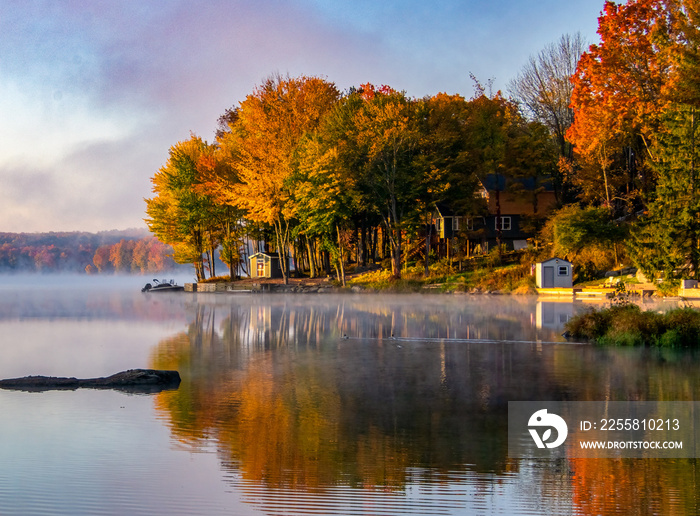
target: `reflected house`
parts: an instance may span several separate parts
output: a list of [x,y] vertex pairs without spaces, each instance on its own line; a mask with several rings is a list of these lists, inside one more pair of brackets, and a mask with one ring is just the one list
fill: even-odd
[[265,253],[259,252],[249,257],[250,265],[250,272],[251,278],[282,278],[282,272],[280,265],[279,257]]
[[535,267],[536,273],[536,288],[572,288],[573,284],[572,263],[560,258],[554,257],[545,261],[536,263]]

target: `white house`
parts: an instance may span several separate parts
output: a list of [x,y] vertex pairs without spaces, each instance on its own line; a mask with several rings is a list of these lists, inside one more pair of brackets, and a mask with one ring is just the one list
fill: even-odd
[[573,284],[572,263],[560,258],[554,257],[545,261],[536,263],[536,288],[572,288]]

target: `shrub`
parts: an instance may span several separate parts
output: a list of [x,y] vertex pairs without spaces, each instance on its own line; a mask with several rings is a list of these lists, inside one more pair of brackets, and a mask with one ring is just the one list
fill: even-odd
[[637,305],[625,304],[599,310],[589,310],[574,317],[564,325],[572,337],[594,341],[602,345],[635,346],[688,347],[700,347],[700,312],[690,308],[680,308],[661,314],[651,311],[642,311]]
[[661,347],[682,347],[683,343],[681,335],[679,331],[675,329],[670,329],[663,334],[658,341],[658,345]]
[[646,344],[644,336],[638,332],[634,331],[627,331],[617,332],[613,331],[606,334],[599,339],[598,343],[605,346],[643,346]]
[[537,294],[535,276],[527,275],[519,280],[516,284],[514,289],[513,289],[512,293],[518,295],[526,295]]
[[[667,331],[674,331],[678,333],[678,337],[673,337],[674,341],[679,341],[681,346],[696,346],[700,345],[700,312],[690,308],[686,307],[672,310],[666,314],[665,322]],[[668,339],[673,338],[670,335]]]
[[573,338],[581,338],[595,341],[601,338],[608,330],[610,326],[610,318],[611,320],[610,310],[596,310],[591,308],[586,311],[573,317],[565,325],[566,329]]
[[678,290],[680,286],[680,280],[672,279],[664,279],[657,287],[657,295],[665,297],[671,296],[675,296],[678,294]]

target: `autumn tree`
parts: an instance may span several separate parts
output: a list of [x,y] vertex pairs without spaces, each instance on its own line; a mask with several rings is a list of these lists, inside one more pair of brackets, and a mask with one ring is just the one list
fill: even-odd
[[617,196],[627,204],[639,196],[638,191],[647,192],[653,188],[651,169],[646,162],[656,160],[653,148],[653,140],[658,129],[663,108],[663,88],[668,79],[670,64],[666,50],[669,46],[673,13],[668,7],[674,2],[667,0],[629,0],[623,6],[607,0],[599,20],[600,43],[591,45],[588,51],[582,55],[573,78],[572,107],[575,113],[574,122],[567,132],[568,137],[587,166],[600,171],[599,176],[586,179],[596,185],[588,189],[610,207]]
[[244,210],[248,219],[254,222],[268,224],[274,228],[277,250],[285,283],[288,282],[287,258],[294,221],[294,210],[291,193],[293,186],[290,182],[298,163],[297,155],[298,147],[303,137],[317,129],[323,116],[329,111],[339,97],[339,92],[333,84],[316,77],[302,77],[298,78],[271,76],[241,103],[230,123],[230,130],[222,133],[219,139],[219,144],[225,152],[233,153],[232,164],[236,170],[238,181],[233,187],[232,199],[236,206]]
[[384,232],[390,243],[392,271],[393,278],[401,277],[402,235],[408,221],[419,213],[420,206],[418,202],[422,181],[418,165],[420,153],[420,123],[423,104],[387,87],[376,88],[369,83],[347,95],[335,116],[340,123],[333,127],[331,136],[339,164],[346,177],[357,177],[362,202],[367,202],[381,218]]
[[155,237],[144,238],[134,242],[133,251],[131,257],[131,261],[130,268],[132,272],[139,272],[142,274],[149,272],[157,272],[165,270],[172,267],[173,263],[171,258],[168,256],[172,254],[172,247],[162,243]]
[[[580,62],[574,80],[573,106],[576,111],[575,121],[567,135],[576,145],[581,160],[576,175],[588,200],[602,199],[610,207],[617,198],[630,204],[635,196],[648,208],[648,213],[633,226],[629,252],[635,263],[650,276],[661,270],[670,278],[684,273],[696,276],[700,261],[700,204],[698,200],[697,110],[700,105],[700,38],[698,4],[696,0],[630,0],[622,6],[608,1],[599,22],[600,44],[591,46]],[[600,170],[604,195],[595,186],[596,170]]]
[[133,253],[136,246],[136,242],[132,240],[127,240],[123,239],[116,244],[112,245],[110,249],[109,260],[117,273],[128,273],[132,271]]
[[[197,171],[199,180],[194,190],[199,194],[207,196],[213,202],[210,242],[215,242],[221,246],[220,257],[228,265],[231,279],[239,267],[245,268],[245,239],[247,235],[247,223],[245,219],[245,211],[238,207],[235,191],[239,182],[236,169],[233,164],[237,155],[230,143],[225,151],[218,146],[210,145],[197,161]],[[228,119],[232,118],[229,113]]]
[[[468,117],[466,123],[466,170],[474,175],[484,184],[495,185],[495,217],[500,217],[500,200],[502,195],[517,197],[531,203],[535,213],[545,214],[537,202],[539,193],[551,182],[556,162],[556,152],[549,132],[540,122],[529,122],[524,119],[516,103],[503,97],[500,91],[492,96],[487,96],[482,88],[477,87],[476,95],[469,102]],[[470,201],[472,217],[485,215],[486,205],[475,203],[473,197]],[[469,197],[459,192],[464,200]],[[497,234],[497,242],[500,242],[500,234]]]
[[218,244],[213,239],[217,208],[210,196],[197,189],[197,185],[202,181],[198,162],[212,151],[211,146],[194,134],[189,140],[181,142],[171,147],[167,163],[152,178],[154,198],[146,199],[148,217],[146,221],[149,228],[161,241],[172,245],[174,249],[174,258],[179,263],[194,263],[197,279],[202,281],[206,276],[203,254],[207,253],[209,264],[213,259],[213,250]]
[[700,92],[695,83],[695,78],[700,69],[700,63],[695,58],[700,39],[697,27],[691,20],[698,20],[698,11],[691,7],[679,19],[680,26],[678,44],[672,57],[674,64],[667,91],[668,99],[654,143],[654,148],[657,158],[653,164],[657,177],[657,186],[650,200],[648,214],[636,223],[634,237],[630,243],[630,253],[636,264],[651,278],[661,270],[667,280],[689,275],[697,280],[700,276]]
[[110,260],[110,245],[104,245],[97,248],[94,254],[93,258],[93,262],[99,273],[103,273],[109,271],[112,267]]
[[470,118],[470,104],[463,96],[442,93],[423,99],[424,105],[422,123],[419,127],[420,133],[420,153],[416,161],[422,182],[418,191],[422,210],[426,217],[425,254],[424,275],[429,276],[430,241],[432,234],[432,213],[437,203],[446,203],[459,212],[471,214],[477,211],[475,198],[473,194],[477,187],[478,179],[470,165],[470,151],[468,147],[468,125]]
[[298,172],[294,178],[295,187],[293,192],[295,211],[295,216],[299,222],[298,230],[308,238],[318,239],[322,247],[330,252],[334,258],[340,283],[345,287],[345,268],[344,260],[346,249],[345,235],[352,225],[352,216],[358,209],[359,193],[356,188],[356,178],[345,173],[337,158],[337,149],[317,136],[309,138],[305,141],[300,150],[300,160]]

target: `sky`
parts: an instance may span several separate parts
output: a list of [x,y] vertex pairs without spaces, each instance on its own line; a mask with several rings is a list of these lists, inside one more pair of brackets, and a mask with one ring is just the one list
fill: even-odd
[[530,57],[565,34],[582,33],[589,43],[597,42],[597,22],[604,0],[294,0],[0,0],[0,232],[95,231],[145,227],[145,198],[152,197],[151,178],[166,162],[170,146],[195,134],[212,142],[219,116],[245,99],[264,79],[272,74],[318,76],[335,83],[341,91],[363,83],[386,84],[415,98],[443,92],[471,97],[474,91],[471,75],[504,91]]

